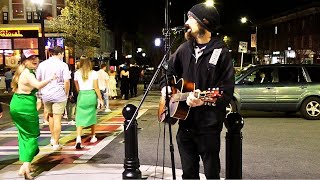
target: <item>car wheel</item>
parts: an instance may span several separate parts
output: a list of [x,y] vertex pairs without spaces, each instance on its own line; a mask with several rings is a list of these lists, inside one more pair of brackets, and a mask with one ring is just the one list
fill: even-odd
[[234,100],[231,100],[227,107],[226,108],[226,114],[228,114],[232,112],[236,112],[236,104]]
[[310,97],[306,99],[305,99],[302,104],[300,108],[300,112],[303,117],[308,120],[316,120],[320,119],[320,99],[317,97]]

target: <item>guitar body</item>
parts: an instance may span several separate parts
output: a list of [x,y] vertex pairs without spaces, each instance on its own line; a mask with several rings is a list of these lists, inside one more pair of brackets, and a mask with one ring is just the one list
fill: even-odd
[[187,117],[189,113],[190,108],[186,103],[186,97],[188,96],[188,92],[190,92],[194,90],[195,86],[193,82],[187,81],[183,79],[182,78],[177,81],[175,77],[173,79],[173,84],[174,84],[171,88],[172,92],[171,97],[169,102],[170,118],[166,118],[167,107],[166,106],[166,101],[164,97],[160,98],[158,115],[161,122],[166,122],[171,124],[175,124],[178,120],[185,120]]

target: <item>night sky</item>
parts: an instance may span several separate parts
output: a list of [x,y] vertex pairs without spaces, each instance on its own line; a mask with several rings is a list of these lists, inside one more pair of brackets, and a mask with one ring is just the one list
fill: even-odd
[[[127,1],[111,0],[101,0],[103,7],[103,14],[109,27],[112,29],[117,25],[122,30],[128,32],[136,32],[138,31],[144,33],[162,34],[162,30],[165,26],[165,0],[131,0]],[[221,23],[226,27],[238,25],[240,16],[247,16],[254,22],[262,21],[263,19],[291,9],[312,1],[320,1],[320,0],[270,0],[266,1],[258,0],[216,0],[216,6],[221,16]],[[171,0],[170,15],[171,22],[170,27],[181,26],[184,24],[184,14],[194,5],[205,0]]]

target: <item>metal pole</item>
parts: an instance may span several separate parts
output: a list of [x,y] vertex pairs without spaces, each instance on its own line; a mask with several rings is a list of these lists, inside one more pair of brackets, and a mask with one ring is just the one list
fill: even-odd
[[242,179],[242,140],[243,138],[241,130],[243,128],[244,122],[242,117],[239,113],[235,112],[233,112],[228,114],[224,123],[228,131],[226,134],[226,179]]
[[[122,178],[125,179],[141,179],[141,172],[139,169],[140,165],[138,155],[138,147],[137,126],[137,121],[138,120],[134,119],[129,129],[124,132],[125,146],[125,150],[124,171],[122,174]],[[137,107],[131,104],[128,104],[123,108],[122,113],[125,119],[124,126],[125,130],[126,129],[137,108]]]
[[[165,38],[165,52],[168,52],[169,55],[171,53],[169,52],[171,48],[170,45],[171,44],[170,41],[171,32],[170,29],[170,21],[169,17],[170,17],[169,5],[169,0],[166,0],[165,9],[165,28],[164,32]],[[174,153],[174,149],[172,137],[172,128],[170,123],[168,123],[169,133],[170,148],[171,160],[172,172],[172,176],[173,180],[177,179],[176,178],[175,164]],[[164,69],[168,69],[167,68],[167,63],[165,63],[165,65]],[[166,73],[167,72],[164,72],[165,76],[167,76]],[[167,106],[169,102],[167,98]],[[168,59],[164,60],[167,61]],[[170,112],[170,111],[171,110],[167,111]],[[163,70],[165,71],[167,70]],[[167,80],[167,77],[166,78]],[[165,129],[164,130],[165,132]]]
[[258,33],[257,35],[258,31],[258,28],[256,24],[255,28],[256,40],[256,49],[255,50],[256,54],[255,52],[256,56],[256,62],[258,59],[258,48],[257,50],[258,44]]
[[241,52],[241,57],[240,68],[242,71],[243,65],[243,52]]
[[45,50],[45,34],[44,17],[43,8],[38,5],[36,6],[38,14],[38,15],[40,19],[41,31],[41,37],[39,39],[38,45],[39,47],[38,46],[39,52],[39,56],[40,60],[44,60],[46,59]]
[[165,26],[164,33],[163,33],[165,37],[165,44],[164,49],[165,47],[165,52],[169,49],[170,43],[170,22],[169,18],[170,14],[169,9],[169,0],[166,0],[165,9]]

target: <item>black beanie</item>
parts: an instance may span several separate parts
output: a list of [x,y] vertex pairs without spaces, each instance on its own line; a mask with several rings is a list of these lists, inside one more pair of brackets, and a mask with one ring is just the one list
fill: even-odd
[[220,27],[220,16],[217,10],[214,6],[208,6],[204,3],[200,3],[195,5],[189,10],[188,15],[192,16],[193,18],[197,20],[198,24],[199,23],[210,32],[217,32]]

